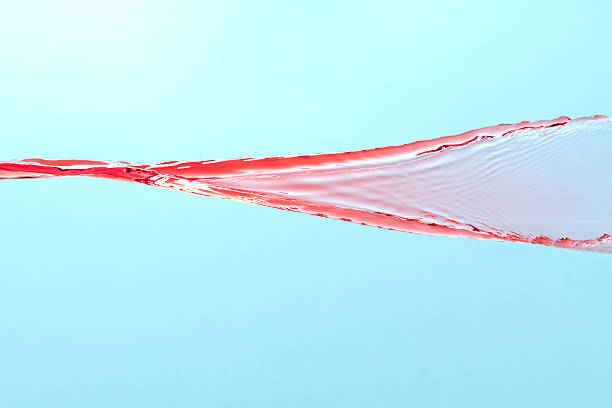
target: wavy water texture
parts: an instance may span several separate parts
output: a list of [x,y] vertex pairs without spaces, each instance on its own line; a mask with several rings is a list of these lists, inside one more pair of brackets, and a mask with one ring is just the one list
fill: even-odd
[[105,161],[28,159],[0,162],[0,179],[33,178],[67,176],[85,176],[135,182],[213,197],[229,199],[389,229],[424,234],[512,241],[599,252],[612,252],[612,179],[610,171],[612,152],[612,120],[603,115],[572,120],[564,116],[554,120],[492,126],[456,135],[397,146],[350,152],[292,157],[250,158],[224,161],[168,162],[149,165]]

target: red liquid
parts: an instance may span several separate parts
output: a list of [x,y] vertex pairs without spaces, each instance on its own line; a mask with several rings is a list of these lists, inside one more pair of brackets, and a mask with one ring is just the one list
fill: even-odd
[[219,198],[230,199],[389,229],[423,234],[523,242],[590,251],[612,252],[612,185],[608,162],[612,152],[612,121],[603,116],[572,120],[562,117],[552,121],[524,122],[514,125],[498,125],[456,135],[402,145],[352,152],[304,156],[193,162],[168,162],[151,165],[138,165],[120,162],[30,159],[0,163],[0,179],[70,176],[85,176],[135,182]]

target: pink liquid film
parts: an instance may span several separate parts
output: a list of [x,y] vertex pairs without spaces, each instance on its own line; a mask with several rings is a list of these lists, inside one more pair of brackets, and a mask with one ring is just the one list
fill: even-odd
[[169,162],[147,165],[103,161],[30,159],[0,162],[0,179],[70,176],[85,176],[135,182],[207,196],[234,200],[389,229],[423,234],[521,242],[598,252],[612,253],[612,120],[603,115],[572,120],[566,117],[545,121],[493,126],[456,135],[402,145],[352,152],[291,157],[251,158],[225,161]]

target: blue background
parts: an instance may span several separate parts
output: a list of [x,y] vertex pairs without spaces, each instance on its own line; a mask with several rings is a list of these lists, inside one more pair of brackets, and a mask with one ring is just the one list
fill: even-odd
[[[0,405],[8,407],[287,407],[606,407],[612,405],[612,295],[612,256],[536,246],[412,235],[127,183],[76,178],[0,181]],[[99,159],[151,162],[333,152],[397,144],[456,133],[492,124],[612,113],[610,2],[599,1],[428,2],[390,1],[226,2],[117,0],[0,1],[0,160],[31,157]]]

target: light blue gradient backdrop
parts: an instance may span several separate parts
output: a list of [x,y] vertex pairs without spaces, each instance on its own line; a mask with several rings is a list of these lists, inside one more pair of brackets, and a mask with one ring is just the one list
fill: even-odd
[[[0,181],[0,407],[604,407],[612,405],[612,256],[525,245],[419,236],[118,182],[76,179]],[[406,143],[499,123],[612,113],[610,2],[451,2],[363,1],[257,2],[143,1],[43,1],[1,0],[0,5],[0,160],[31,157],[104,159],[148,162],[330,152]]]

